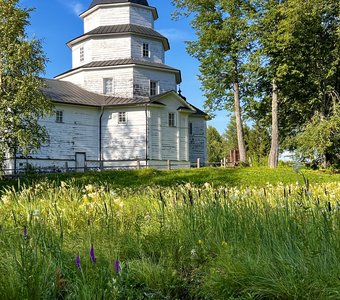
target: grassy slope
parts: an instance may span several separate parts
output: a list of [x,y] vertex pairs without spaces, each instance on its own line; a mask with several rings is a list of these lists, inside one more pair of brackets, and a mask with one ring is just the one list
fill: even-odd
[[[303,182],[303,177],[295,172],[292,168],[284,167],[276,169],[271,169],[263,167],[255,167],[251,168],[238,168],[230,169],[214,168],[186,169],[167,171],[163,171],[151,169],[127,171],[115,171],[93,172],[78,174],[65,174],[51,175],[47,176],[49,180],[65,181],[74,180],[76,184],[98,183],[109,184],[117,188],[128,187],[136,187],[150,185],[172,186],[178,184],[190,182],[196,184],[201,185],[207,182],[212,183],[217,186],[220,185],[243,186],[263,186],[269,183],[274,185],[280,182],[286,184],[294,183],[298,181]],[[340,181],[340,174],[334,175],[318,171],[305,170],[301,173],[312,183],[316,183]],[[29,184],[31,180],[45,180],[46,176],[36,176],[28,178],[22,178],[19,182]],[[0,188],[9,185],[17,185],[17,181],[0,181]]]

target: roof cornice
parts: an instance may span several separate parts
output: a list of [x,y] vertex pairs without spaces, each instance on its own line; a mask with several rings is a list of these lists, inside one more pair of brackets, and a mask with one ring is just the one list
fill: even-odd
[[74,45],[91,38],[102,37],[106,37],[130,35],[135,35],[145,37],[152,39],[161,40],[165,51],[170,50],[170,45],[168,39],[160,34],[152,28],[145,27],[133,24],[123,24],[121,25],[101,26],[84,34],[73,39],[66,43],[70,48]]
[[151,62],[132,59],[117,59],[119,60],[105,61],[98,61],[89,63],[78,67],[74,69],[69,70],[54,77],[56,79],[62,79],[69,76],[80,72],[86,70],[100,70],[114,68],[140,67],[148,69],[169,72],[175,74],[177,84],[181,83],[182,80],[181,75],[181,71],[177,69],[159,63],[155,63]]
[[88,16],[88,15],[101,8],[119,7],[122,6],[133,6],[143,8],[149,10],[151,10],[153,15],[154,20],[157,20],[159,16],[156,8],[151,6],[146,6],[134,3],[128,2],[124,3],[108,4],[103,4],[97,5],[85,11],[79,15],[81,19],[82,18],[83,19]]

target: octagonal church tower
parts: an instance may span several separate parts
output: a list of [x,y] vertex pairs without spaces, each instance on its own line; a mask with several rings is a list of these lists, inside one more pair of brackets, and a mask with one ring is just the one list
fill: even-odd
[[181,81],[181,74],[179,70],[165,65],[165,52],[170,49],[168,40],[154,29],[154,22],[159,17],[156,8],[150,7],[147,0],[94,0],[86,11],[80,15],[84,22],[84,34],[66,43],[72,49],[72,69],[56,77],[58,79],[70,81],[92,92],[126,98],[154,96],[171,90],[176,91],[178,85]]

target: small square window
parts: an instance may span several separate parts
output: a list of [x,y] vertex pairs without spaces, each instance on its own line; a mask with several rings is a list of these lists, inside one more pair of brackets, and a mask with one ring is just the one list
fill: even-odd
[[143,43],[143,52],[142,50],[143,57],[150,57],[150,55],[149,44],[147,43]]
[[80,62],[83,62],[84,60],[84,47],[80,47]]
[[150,81],[150,96],[154,96],[158,94],[158,82],[156,81]]
[[112,94],[113,88],[113,79],[111,78],[104,78],[103,81],[103,93],[106,94]]
[[118,124],[126,124],[127,122],[127,117],[126,112],[119,112],[118,115]]
[[56,111],[56,123],[63,123],[63,111]]
[[168,121],[169,127],[175,127],[175,113],[169,113]]

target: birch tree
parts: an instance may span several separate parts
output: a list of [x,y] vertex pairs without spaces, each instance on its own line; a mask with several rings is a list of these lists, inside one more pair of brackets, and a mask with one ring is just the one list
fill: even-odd
[[38,120],[51,110],[51,106],[50,101],[45,98],[41,91],[43,84],[43,80],[38,76],[44,72],[46,59],[42,49],[40,41],[28,38],[25,32],[25,28],[29,23],[29,15],[31,10],[19,8],[18,4],[18,0],[0,0],[0,158],[5,156],[5,153],[15,154],[16,150],[26,154],[31,150],[38,147],[46,135],[44,128],[39,125]]

